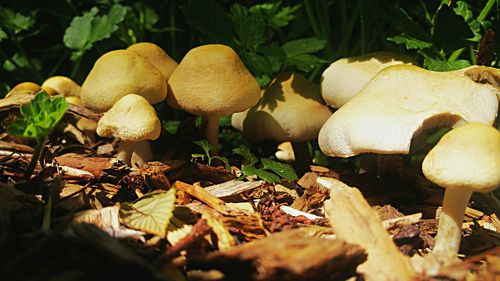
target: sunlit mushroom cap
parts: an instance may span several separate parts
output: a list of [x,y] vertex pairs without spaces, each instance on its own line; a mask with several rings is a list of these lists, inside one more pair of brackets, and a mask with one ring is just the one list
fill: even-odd
[[167,94],[166,82],[161,72],[143,57],[134,51],[126,50],[115,50],[102,55],[96,62],[82,85],[81,98],[84,105],[93,109],[100,111],[105,111],[112,107],[114,103],[124,96],[131,94],[136,94],[144,97],[149,103],[153,104],[158,103],[164,100]]
[[441,187],[450,188],[468,188],[480,192],[487,192],[498,188],[500,184],[500,132],[493,127],[479,123],[470,123],[454,129],[444,135],[441,139],[425,158],[422,165],[422,171],[427,178]]
[[33,82],[21,82],[15,86],[6,94],[5,98],[15,95],[20,94],[28,94],[33,95],[40,91],[42,88],[37,84]]
[[73,96],[78,97],[80,96],[81,88],[78,84],[71,79],[67,77],[63,76],[54,76],[45,80],[41,86],[46,92],[53,95],[58,94],[67,97]]
[[412,58],[401,54],[390,52],[377,52],[359,56],[340,59],[334,62],[322,73],[321,86],[322,95],[327,104],[335,108],[339,108],[352,98],[365,86],[367,82],[383,69],[391,65],[404,64],[417,64]]
[[177,66],[177,62],[172,59],[162,48],[157,45],[153,43],[147,42],[141,42],[131,45],[126,49],[134,51],[140,55],[148,60],[152,64],[159,69],[167,81]]
[[114,104],[112,108],[105,113],[98,122],[97,133],[100,136],[105,137],[109,137],[113,136],[124,141],[135,142],[146,140],[154,140],[159,137],[161,129],[160,121],[155,110],[149,102],[143,97],[135,94],[131,94],[122,98]]
[[280,73],[264,91],[261,99],[257,105],[244,112],[232,114],[232,126],[243,132],[250,140],[254,141],[273,140],[282,142],[287,141],[299,142],[311,140],[316,138],[321,127],[331,115],[329,108],[325,105],[320,93],[319,86],[307,80],[304,76],[295,73]]
[[182,60],[170,78],[168,82],[170,94],[167,98],[169,105],[174,108],[181,109],[192,114],[199,115],[227,115],[237,112],[243,111],[251,107],[257,103],[260,97],[260,88],[256,80],[247,69],[235,51],[229,47],[222,45],[212,44],[214,45],[205,45],[191,49]]
[[422,129],[448,125],[454,125],[459,122],[477,122],[493,125],[498,109],[498,102],[497,93],[500,89],[492,85],[476,83],[469,78],[449,72],[438,72],[430,71],[411,65],[399,65],[386,68],[379,73],[351,100],[335,112],[325,124],[321,130],[318,139],[321,150],[327,155],[333,156],[348,157],[363,153],[408,154],[412,137],[419,133]]

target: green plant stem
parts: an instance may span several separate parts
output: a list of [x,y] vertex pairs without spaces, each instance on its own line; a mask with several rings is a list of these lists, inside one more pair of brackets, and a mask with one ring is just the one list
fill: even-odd
[[484,7],[480,13],[477,18],[477,21],[481,22],[485,20],[486,17],[489,13],[493,7],[495,3],[498,0],[489,0]]
[[34,150],[32,156],[31,160],[27,168],[23,177],[24,180],[29,180],[34,171],[37,164],[39,160],[44,146],[47,140],[47,135],[44,136],[44,137],[38,140]]
[[44,207],[44,212],[41,230],[44,231],[46,231],[50,230],[51,221],[52,201],[52,197],[50,189],[47,201]]

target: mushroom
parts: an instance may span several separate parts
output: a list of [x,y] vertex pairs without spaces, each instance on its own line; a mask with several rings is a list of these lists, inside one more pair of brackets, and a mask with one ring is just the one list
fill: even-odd
[[58,94],[64,97],[71,97],[69,96],[80,97],[81,88],[78,84],[71,79],[67,77],[63,76],[52,76],[44,81],[41,88],[51,95],[55,95]]
[[22,94],[26,94],[33,95],[43,89],[37,84],[33,82],[21,82],[15,86],[6,94],[5,98],[7,98],[14,95]]
[[167,98],[168,103],[172,108],[181,109],[191,114],[203,116],[202,129],[204,138],[216,146],[218,141],[219,116],[226,115],[246,110],[256,104],[260,97],[260,88],[256,80],[247,69],[234,50],[224,45],[213,44],[196,47],[190,50],[185,56],[172,74],[168,82],[170,94]]
[[359,56],[344,58],[338,60],[332,63],[323,73],[321,79],[321,87],[322,95],[327,104],[335,108],[339,108],[355,96],[366,84],[372,78],[383,69],[389,66],[400,64],[416,64],[414,59],[405,55],[391,52],[376,52]]
[[386,68],[377,74],[355,97],[335,112],[322,127],[318,139],[320,148],[326,155],[340,157],[348,157],[367,152],[386,154],[408,154],[412,137],[419,134],[423,129],[448,125],[455,126],[468,122],[477,122],[491,125],[494,121],[498,110],[498,99],[496,95],[500,89],[492,85],[476,83],[469,78],[450,72],[438,72],[430,71],[411,65],[397,65]]
[[280,73],[264,91],[261,100],[257,105],[242,113],[235,113],[232,117],[232,126],[245,134],[250,141],[256,142],[266,140],[274,140],[280,142],[291,141],[295,157],[295,165],[299,173],[304,173],[312,162],[308,149],[307,141],[316,139],[319,131],[322,126],[331,115],[329,108],[325,105],[320,93],[319,86],[309,81],[302,75],[295,73]]
[[[141,95],[130,94],[123,97],[114,104],[113,107],[102,116],[98,123],[97,130],[98,135],[102,137],[115,137],[120,139],[119,148],[117,159],[122,160],[127,164],[135,166],[136,164],[140,166],[151,159],[147,159],[152,155],[147,140],[155,140],[160,136],[161,128],[160,122],[155,110],[149,102]],[[135,163],[131,162],[132,152],[135,152]],[[139,146],[140,149],[134,151],[139,142],[146,142]]]
[[153,43],[147,42],[141,42],[130,45],[126,50],[131,50],[137,52],[138,54],[146,59],[157,68],[158,68],[165,78],[166,82],[168,80],[175,69],[177,67],[178,63],[171,58],[162,48],[157,45]]
[[439,221],[439,225],[432,257],[442,265],[447,266],[456,261],[460,243],[463,217],[468,202],[473,191],[478,192],[486,192],[494,190],[500,186],[500,132],[493,127],[479,123],[470,123],[454,129],[445,134],[425,158],[422,164],[422,171],[427,179],[446,189]]
[[96,62],[82,85],[81,94],[81,98],[84,105],[98,111],[105,111],[112,107],[114,103],[123,97],[129,94],[136,94],[142,96],[151,104],[155,104],[164,100],[167,94],[166,82],[161,72],[146,59],[136,52],[128,50],[115,50],[102,55]]

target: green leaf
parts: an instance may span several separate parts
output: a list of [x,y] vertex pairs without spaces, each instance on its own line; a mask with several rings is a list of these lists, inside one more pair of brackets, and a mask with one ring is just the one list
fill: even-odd
[[326,61],[316,56],[308,54],[305,54],[296,56],[287,59],[286,64],[294,66],[298,69],[305,72],[309,72],[313,70],[316,67],[326,62]]
[[269,3],[259,4],[252,6],[249,10],[252,16],[261,18],[265,20],[268,25],[276,29],[287,26],[295,17],[294,13],[300,8],[300,5],[292,6],[287,6],[280,9],[281,1],[274,3]]
[[287,56],[288,57],[292,57],[299,56],[305,54],[309,54],[317,52],[325,48],[327,40],[321,39],[314,37],[310,38],[307,38],[295,40],[290,41],[284,44],[282,47]]
[[266,158],[262,158],[261,161],[263,165],[263,168],[266,169],[270,170],[274,172],[283,178],[284,178],[291,181],[298,180],[298,176],[297,175],[292,167],[286,164],[279,162]]
[[241,147],[235,148],[232,151],[232,152],[241,156],[250,164],[248,165],[254,165],[258,162],[258,158],[252,153],[251,152],[249,148],[243,145],[239,146]]
[[19,118],[10,123],[7,130],[10,134],[29,138],[42,139],[46,137],[60,121],[64,115],[68,107],[68,104],[63,97],[58,97],[51,99],[49,95],[43,90],[36,94],[29,104],[23,104],[20,108],[21,118]]
[[168,121],[163,121],[162,124],[163,129],[168,132],[168,133],[173,135],[176,134],[176,133],[181,122],[177,120],[170,120]]
[[244,175],[244,176],[248,177],[249,176],[257,175],[257,168],[251,165],[242,165],[242,166],[241,170]]
[[35,12],[32,12],[28,17],[20,13],[16,12],[9,8],[1,7],[0,12],[0,25],[13,34],[17,34],[23,31],[29,30],[35,23]]
[[90,44],[93,44],[104,39],[111,37],[111,34],[118,29],[118,24],[122,22],[125,18],[127,12],[127,8],[118,4],[114,4],[111,8],[108,15],[104,15],[100,17],[95,17],[92,23],[92,31],[90,39]]
[[231,19],[222,7],[214,0],[192,0],[180,7],[190,26],[202,33],[209,41],[225,44],[230,44],[235,34]]
[[391,41],[399,45],[404,44],[407,50],[408,49],[414,49],[421,50],[426,49],[432,47],[432,43],[423,41],[404,34],[400,34],[392,37],[387,38],[388,41]]
[[16,69],[23,68],[29,68],[30,66],[29,61],[27,57],[19,53],[15,53],[12,57],[11,59],[8,59],[4,62],[3,67],[6,71],[15,71]]
[[470,62],[466,60],[461,60],[449,61],[431,58],[432,57],[426,57],[424,60],[424,67],[430,70],[437,71],[450,71],[464,68],[470,66]]
[[3,40],[3,39],[7,39],[8,37],[8,36],[2,28],[0,28],[0,42],[4,41]]
[[226,157],[220,156],[212,156],[212,159],[217,159],[224,163],[225,168],[229,171],[231,168],[230,164],[229,166],[229,161]]
[[132,203],[122,203],[120,211],[120,218],[124,224],[131,228],[137,229],[164,238],[166,234],[166,230],[171,218],[172,218],[175,205],[175,189],[172,188],[167,191],[156,191],[147,194]]
[[74,17],[69,27],[65,31],[63,39],[65,46],[71,49],[79,50],[83,50],[89,48],[88,44],[90,40],[92,29],[92,23],[95,17],[99,11],[97,7],[93,7],[90,11],[86,12],[81,16]]
[[256,172],[257,176],[263,180],[269,183],[277,183],[281,182],[281,178],[278,176],[263,169],[257,169]]
[[471,7],[467,2],[463,1],[457,1],[456,3],[457,7],[456,7],[452,10],[458,15],[462,16],[466,22],[473,18],[473,13]]
[[266,28],[264,20],[260,18],[249,14],[247,9],[243,6],[239,4],[234,4],[231,8],[231,17],[237,36],[237,43],[245,49],[255,50],[258,46],[262,44],[268,39],[266,35]]
[[199,140],[192,143],[194,143],[202,148],[204,152],[207,157],[210,157],[210,151],[216,149],[214,145],[210,143],[206,140]]

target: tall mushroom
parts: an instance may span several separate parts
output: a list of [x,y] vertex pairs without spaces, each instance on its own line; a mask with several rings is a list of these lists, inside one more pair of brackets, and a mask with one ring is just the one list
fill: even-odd
[[331,115],[329,108],[325,105],[320,93],[319,86],[309,81],[302,75],[295,73],[280,73],[264,91],[261,99],[257,105],[244,112],[232,114],[232,126],[241,131],[252,141],[274,140],[280,142],[291,141],[294,151],[296,168],[301,173],[305,172],[311,163],[311,157],[308,150],[306,141],[316,139],[319,131],[322,126]]
[[247,69],[234,50],[225,45],[211,44],[197,47],[190,50],[185,56],[172,74],[168,82],[170,94],[167,98],[169,105],[174,108],[181,109],[192,114],[203,116],[202,126],[203,136],[214,145],[218,144],[219,117],[246,110],[256,104],[260,97],[260,88],[256,80]]
[[168,80],[175,69],[177,67],[178,63],[169,56],[162,48],[157,45],[153,43],[147,42],[141,42],[130,45],[127,50],[135,51],[141,56],[145,58],[152,64],[157,68],[158,68],[165,78],[166,82]]
[[424,174],[429,180],[446,189],[435,244],[432,255],[440,263],[445,266],[452,264],[457,258],[460,242],[463,218],[466,207],[473,191],[480,192],[492,191],[500,186],[500,131],[490,126],[479,123],[469,123],[463,126],[456,128],[444,135],[434,148],[432,148],[422,163],[422,169]]
[[477,122],[492,125],[498,111],[498,101],[497,94],[500,89],[492,85],[476,83],[469,78],[449,72],[438,72],[430,71],[411,65],[397,65],[386,68],[377,74],[357,95],[333,114],[324,125],[320,131],[318,139],[321,150],[328,156],[348,157],[367,152],[386,154],[409,154],[412,137],[424,129],[448,125],[455,126],[465,122]]
[[321,77],[321,89],[322,95],[327,104],[335,108],[339,108],[355,96],[366,84],[372,78],[383,69],[390,66],[400,64],[416,64],[413,58],[405,55],[392,52],[376,52],[359,56],[344,58],[338,60],[332,63],[323,73]]
[[[115,137],[120,139],[119,149],[117,158],[123,161],[129,165],[136,165],[140,166],[151,159],[147,159],[152,155],[147,141],[156,139],[160,136],[161,128],[161,124],[155,110],[152,106],[144,97],[133,94],[129,94],[117,101],[110,110],[105,113],[98,122],[97,132],[99,136],[106,137]],[[131,163],[131,158],[134,151],[136,159],[135,163]],[[135,149],[139,142],[146,142],[137,147],[141,149]]]
[[142,96],[151,104],[159,103],[164,100],[167,95],[167,91],[166,82],[162,73],[146,59],[136,52],[128,50],[115,50],[102,55],[95,63],[93,67],[83,83],[81,91],[81,98],[84,105],[98,111],[105,111],[112,107],[119,99],[129,94],[136,94]]

